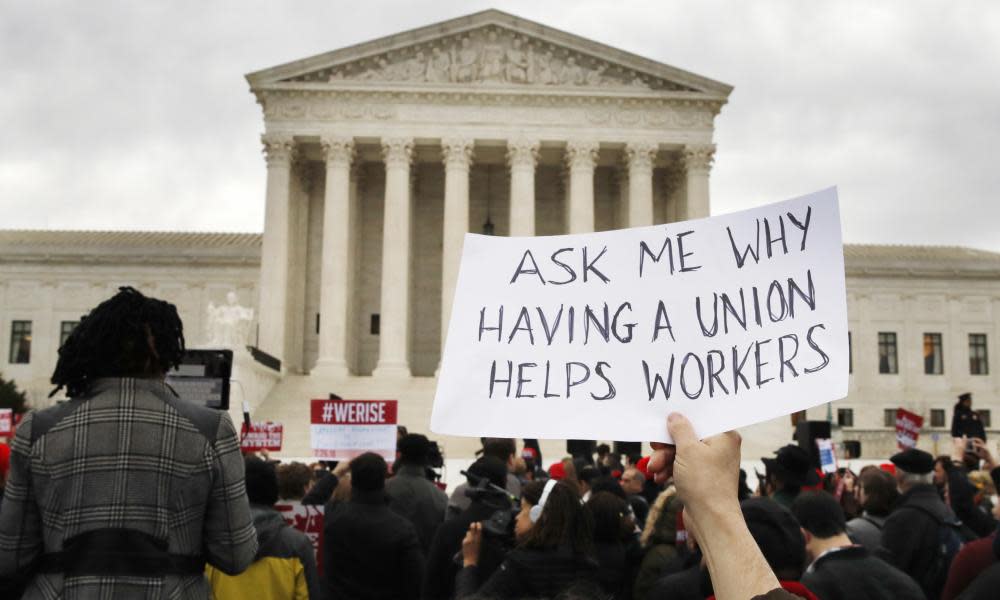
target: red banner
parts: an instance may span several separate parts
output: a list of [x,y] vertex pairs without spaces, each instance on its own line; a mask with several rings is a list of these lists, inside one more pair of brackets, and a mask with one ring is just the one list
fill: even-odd
[[923,422],[923,417],[899,407],[896,416],[896,435],[898,447],[903,450],[916,447],[919,435]]
[[397,401],[393,400],[312,400],[311,407],[311,423],[315,425],[321,424],[340,425],[395,425],[397,416]]
[[244,452],[250,452],[262,450],[273,451],[280,451],[282,446],[283,436],[283,424],[279,423],[265,422],[253,422],[248,432],[245,423],[243,426],[241,447]]

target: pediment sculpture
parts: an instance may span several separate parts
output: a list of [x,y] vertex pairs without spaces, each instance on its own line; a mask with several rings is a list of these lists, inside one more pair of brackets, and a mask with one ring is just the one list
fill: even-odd
[[540,86],[627,88],[650,90],[691,90],[691,88],[547,42],[497,27],[489,27],[340,65],[293,79],[300,81],[322,80],[333,82],[348,80],[441,84],[514,84]]

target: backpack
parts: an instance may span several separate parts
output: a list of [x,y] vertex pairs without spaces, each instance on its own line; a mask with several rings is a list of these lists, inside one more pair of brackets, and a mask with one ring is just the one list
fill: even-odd
[[932,517],[937,524],[937,540],[936,551],[932,562],[928,569],[918,580],[922,588],[938,594],[944,587],[952,561],[967,540],[967,535],[963,530],[964,525],[957,518],[951,521],[941,519],[926,509],[916,506],[908,506]]

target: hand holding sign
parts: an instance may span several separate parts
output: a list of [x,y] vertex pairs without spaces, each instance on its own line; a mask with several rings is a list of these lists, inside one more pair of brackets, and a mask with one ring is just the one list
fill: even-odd
[[741,213],[668,225],[589,234],[528,238],[467,235],[431,424],[434,432],[457,435],[669,441],[660,425],[670,411],[685,414],[700,438],[844,397],[847,387],[847,319],[842,247],[836,192],[831,190]]

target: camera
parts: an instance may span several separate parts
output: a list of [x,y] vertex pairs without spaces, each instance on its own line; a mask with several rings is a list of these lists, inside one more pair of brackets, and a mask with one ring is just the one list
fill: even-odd
[[470,499],[479,501],[496,510],[483,523],[483,531],[485,535],[495,537],[511,547],[514,545],[514,527],[519,503],[519,499],[511,494],[505,489],[495,485],[486,478],[471,474],[464,470],[459,472],[468,478],[474,485],[467,488],[465,493]]

